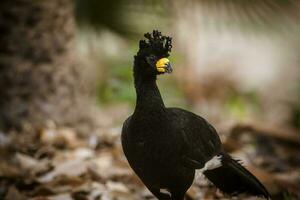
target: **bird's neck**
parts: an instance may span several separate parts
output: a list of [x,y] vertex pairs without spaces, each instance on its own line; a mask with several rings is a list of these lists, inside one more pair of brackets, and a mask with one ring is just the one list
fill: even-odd
[[164,110],[165,106],[158,88],[156,82],[156,76],[152,77],[145,77],[139,74],[135,71],[134,72],[134,81],[136,93],[136,102],[135,113],[139,113],[140,112],[145,113],[159,112]]

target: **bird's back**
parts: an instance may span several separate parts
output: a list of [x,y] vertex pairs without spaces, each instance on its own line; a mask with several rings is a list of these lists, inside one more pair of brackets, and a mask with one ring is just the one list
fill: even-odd
[[168,112],[173,115],[174,123],[172,124],[172,128],[174,132],[179,132],[182,139],[181,143],[185,146],[185,150],[184,155],[189,155],[193,157],[198,161],[202,161],[204,167],[205,162],[209,160],[216,155],[221,151],[221,142],[219,137],[215,129],[203,118],[191,112],[178,108],[168,108]]

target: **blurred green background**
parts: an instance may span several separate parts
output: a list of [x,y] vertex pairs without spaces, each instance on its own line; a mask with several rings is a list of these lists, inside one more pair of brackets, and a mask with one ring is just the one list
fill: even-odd
[[133,56],[137,52],[138,41],[143,37],[143,33],[157,29],[173,37],[174,43],[171,58],[175,71],[171,76],[159,77],[158,83],[167,106],[178,106],[193,110],[216,122],[236,120],[241,121],[260,121],[288,126],[299,127],[299,89],[300,85],[299,72],[299,50],[300,44],[298,37],[300,32],[299,5],[297,1],[287,0],[259,1],[255,0],[249,1],[190,1],[186,2],[176,1],[132,1],[120,0],[112,2],[91,0],[90,1],[76,0],[76,14],[79,30],[77,37],[78,46],[81,57],[85,62],[96,66],[98,73],[102,75],[97,80],[97,99],[100,105],[119,103],[127,105],[132,109],[135,102],[135,93],[132,78],[132,69]]

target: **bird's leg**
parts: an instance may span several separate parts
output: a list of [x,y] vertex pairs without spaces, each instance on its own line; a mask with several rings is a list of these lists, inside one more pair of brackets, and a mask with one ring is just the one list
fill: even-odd
[[171,200],[171,196],[168,194],[163,193],[159,190],[161,189],[155,188],[148,188],[154,196],[160,200]]
[[176,193],[172,193],[171,198],[171,200],[184,200],[185,193],[181,193],[175,192]]

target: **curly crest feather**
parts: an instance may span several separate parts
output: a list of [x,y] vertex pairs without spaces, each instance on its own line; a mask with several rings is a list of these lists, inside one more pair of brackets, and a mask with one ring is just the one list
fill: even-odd
[[162,35],[158,30],[153,30],[152,34],[150,33],[143,34],[146,39],[147,40],[140,40],[139,45],[139,50],[137,54],[139,56],[143,56],[153,54],[159,57],[167,57],[169,56],[169,52],[171,52],[172,46],[172,39],[171,37]]

